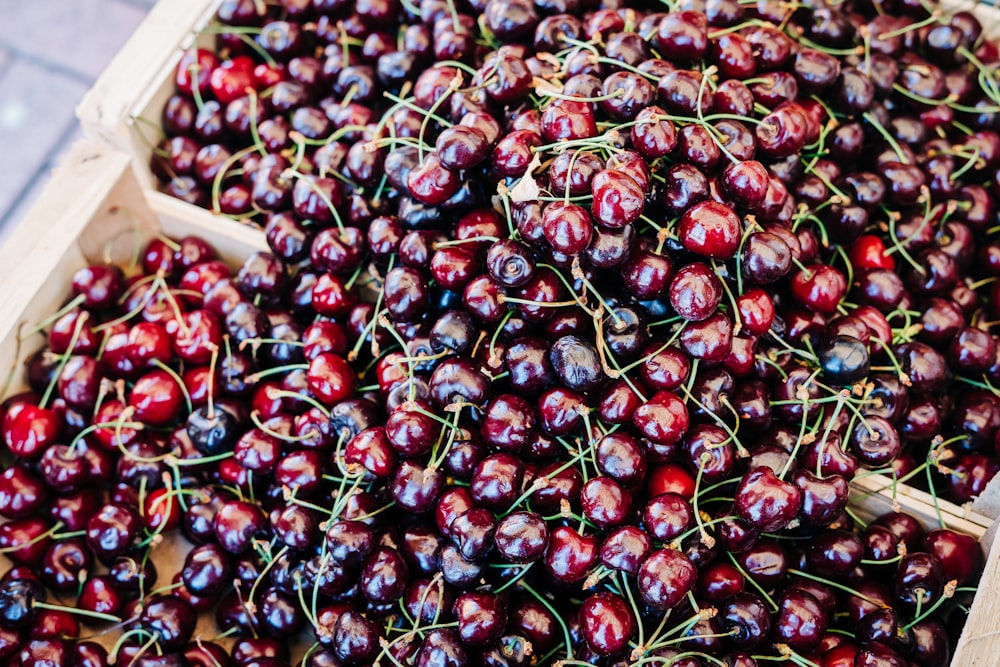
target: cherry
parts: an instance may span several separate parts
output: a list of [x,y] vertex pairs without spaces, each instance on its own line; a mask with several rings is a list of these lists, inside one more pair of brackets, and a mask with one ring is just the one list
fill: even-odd
[[354,393],[355,381],[354,373],[343,357],[333,353],[320,353],[310,361],[307,373],[309,389],[319,400],[330,405],[338,403],[350,397]]
[[669,294],[671,304],[677,313],[687,320],[692,321],[700,321],[705,320],[711,316],[722,299],[723,291],[720,281],[708,265],[698,262],[694,262],[680,269],[674,276],[670,284]]
[[499,522],[496,529],[495,538],[496,547],[501,556],[511,563],[526,563],[535,561],[542,557],[548,544],[548,530],[542,517],[537,514],[529,512],[516,512],[509,515]]
[[679,552],[671,549],[661,549],[650,554],[638,569],[637,580],[640,594],[647,605],[659,610],[671,609],[693,588],[697,578],[696,568],[686,556]]
[[845,335],[838,335],[829,340],[819,351],[819,361],[823,371],[823,377],[832,384],[839,385],[851,384],[866,377],[870,370],[869,354],[867,346],[856,338]]
[[596,537],[591,535],[581,535],[571,528],[563,525],[550,532],[549,546],[544,559],[547,571],[558,581],[570,583],[583,580],[598,557],[598,541]]
[[0,621],[4,628],[13,629],[27,628],[32,624],[35,614],[34,601],[45,601],[44,590],[39,583],[20,579],[9,579],[0,584]]
[[138,536],[140,519],[137,513],[129,507],[119,504],[106,504],[87,522],[87,543],[97,556],[103,559],[108,559],[125,554],[132,546]]
[[708,363],[719,363],[725,361],[730,355],[733,350],[733,341],[732,322],[724,313],[716,312],[703,320],[690,322],[681,333],[680,341],[683,350],[692,357]]
[[644,194],[639,184],[630,176],[622,172],[606,169],[598,172],[594,175],[591,185],[593,197],[591,213],[595,221],[602,226],[613,229],[619,229],[636,221],[642,213],[644,206]]
[[9,519],[24,518],[34,514],[45,506],[48,493],[42,482],[25,465],[14,465],[0,473],[0,514]]
[[232,570],[232,564],[231,557],[216,544],[205,544],[197,547],[187,554],[181,574],[186,588],[194,594],[203,597],[220,594],[230,582]]
[[472,561],[483,557],[494,545],[496,526],[496,522],[491,512],[479,507],[473,507],[449,522],[448,531],[450,536],[459,548],[461,555],[465,560]]
[[774,471],[766,467],[760,467],[750,471],[741,481],[736,491],[735,508],[740,516],[764,532],[770,532],[785,526],[798,514],[802,500],[802,494],[798,487],[777,477]]
[[442,204],[455,194],[460,186],[460,182],[455,172],[446,167],[436,154],[430,154],[410,172],[407,178],[407,186],[413,197],[422,203],[432,206],[436,206]]
[[83,540],[78,538],[74,538],[65,541],[52,543],[47,550],[43,557],[40,574],[43,582],[51,589],[64,592],[76,589],[80,581],[87,578],[93,559]]
[[690,418],[686,407],[683,401],[673,393],[668,391],[659,391],[651,397],[649,401],[635,410],[632,420],[634,424],[644,436],[661,445],[672,445],[678,442],[687,431],[690,424]]
[[791,283],[792,293],[796,300],[803,305],[821,313],[828,313],[833,311],[843,297],[847,287],[845,278],[837,269],[831,266],[822,264],[807,267],[794,276]]
[[665,493],[651,498],[643,510],[643,522],[647,530],[653,537],[662,542],[669,542],[684,533],[693,524],[693,512],[689,503],[681,496],[675,493]]
[[601,655],[612,655],[622,650],[636,630],[636,622],[624,599],[613,593],[603,592],[589,596],[581,605],[579,615],[581,633],[591,648]]
[[361,573],[361,586],[363,594],[371,601],[377,603],[384,603],[397,600],[404,592],[408,578],[408,567],[402,555],[395,549],[380,547],[372,552],[366,560]]
[[379,625],[355,611],[351,610],[343,613],[337,620],[334,627],[333,647],[337,657],[349,664],[364,664],[374,660],[379,651],[379,645],[378,640],[381,635]]
[[740,649],[751,649],[767,638],[771,628],[771,619],[769,611],[763,599],[753,593],[743,592],[737,592],[726,599],[724,607],[721,609],[722,625],[732,632],[730,641]]
[[243,553],[251,547],[252,540],[264,529],[264,517],[257,506],[245,501],[235,500],[223,503],[215,515],[213,525],[215,536],[220,546],[227,551],[234,554]]
[[708,49],[708,39],[707,35],[708,21],[706,15],[688,10],[665,15],[658,25],[656,37],[660,50],[682,61],[695,61],[704,57]]
[[35,458],[41,455],[46,448],[55,442],[60,432],[60,425],[57,415],[52,411],[36,405],[26,404],[9,408],[4,417],[3,426],[4,440],[10,450],[16,455],[23,458]]
[[929,532],[924,536],[922,542],[927,551],[939,561],[945,577],[948,581],[955,580],[961,585],[970,579],[978,569],[982,557],[973,537],[947,529],[938,529]]
[[504,603],[496,594],[485,592],[471,592],[463,594],[456,599],[453,610],[458,623],[458,635],[467,644],[471,646],[481,646],[499,638],[507,624],[507,611]]
[[809,650],[819,644],[828,624],[828,619],[818,600],[808,592],[797,588],[790,588],[785,591],[780,600],[778,612],[774,625],[776,637],[796,650]]
[[444,481],[439,473],[410,460],[401,462],[397,467],[392,480],[392,494],[397,504],[411,511],[418,513],[422,513],[432,510],[434,503],[441,494]]
[[739,245],[741,231],[739,219],[731,208],[713,201],[704,201],[694,205],[681,217],[678,228],[678,234],[681,244],[691,252],[716,259],[725,259],[733,256]]
[[581,491],[580,502],[585,517],[601,528],[606,528],[619,525],[625,521],[631,508],[631,498],[619,484],[610,478],[601,476],[593,478],[586,483]]
[[143,603],[138,622],[143,629],[151,633],[157,633],[160,645],[167,650],[181,649],[190,638],[194,631],[197,618],[194,610],[189,603],[180,597],[163,595],[154,595]]
[[919,601],[922,606],[932,604],[942,593],[944,583],[944,575],[940,562],[931,554],[920,552],[906,554],[897,566],[894,581],[894,589],[897,600],[908,609],[915,609]]

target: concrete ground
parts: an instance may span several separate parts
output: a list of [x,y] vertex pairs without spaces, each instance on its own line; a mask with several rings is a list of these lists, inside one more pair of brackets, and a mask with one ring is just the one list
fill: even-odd
[[49,173],[65,149],[81,136],[73,109],[107,64],[143,19],[156,0],[0,0],[0,77],[0,240],[22,219],[40,193]]

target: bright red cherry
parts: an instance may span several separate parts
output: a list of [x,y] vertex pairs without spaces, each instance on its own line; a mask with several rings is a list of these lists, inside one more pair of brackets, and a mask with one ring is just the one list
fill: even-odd
[[307,377],[310,391],[320,400],[326,404],[331,405],[341,402],[351,397],[354,391],[356,381],[353,369],[343,357],[332,353],[323,353],[316,356],[310,363],[307,373]]
[[739,217],[728,205],[709,200],[694,205],[683,214],[678,224],[677,232],[681,244],[689,251],[707,257],[718,259],[727,259],[735,255],[740,243],[741,229]]
[[820,313],[829,313],[834,311],[846,293],[847,288],[846,277],[837,269],[827,264],[814,264],[804,268],[793,276],[791,284],[792,296],[801,304]]
[[184,400],[183,394],[177,380],[169,373],[163,370],[158,369],[150,372],[136,381],[129,398],[129,406],[135,410],[135,420],[157,426],[167,425],[173,421],[179,416]]
[[880,237],[869,234],[865,234],[856,239],[850,247],[849,256],[855,271],[861,272],[870,269],[883,269],[894,270],[896,265],[893,256],[887,254],[885,245]]

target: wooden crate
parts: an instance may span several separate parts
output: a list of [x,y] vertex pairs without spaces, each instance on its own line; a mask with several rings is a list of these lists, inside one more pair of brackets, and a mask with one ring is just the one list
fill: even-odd
[[[30,211],[0,249],[0,278],[4,287],[0,292],[0,368],[5,379],[2,399],[27,389],[24,363],[46,342],[41,334],[20,339],[22,332],[57,311],[70,295],[70,281],[75,270],[102,261],[127,266],[137,249],[158,235],[179,238],[192,235],[209,239],[224,260],[237,267],[251,253],[267,249],[261,234],[242,226],[220,227],[210,220],[207,228],[201,215],[193,215],[191,206],[164,206],[155,212],[131,168],[128,156],[88,141],[80,141],[69,151]],[[179,570],[189,545],[178,533],[165,540],[154,553],[162,585]],[[202,618],[199,629],[207,639],[217,635],[212,618]],[[100,639],[109,648],[115,641],[114,633]],[[0,570],[6,571],[11,564],[0,555]]]
[[113,147],[131,157],[141,188],[146,191],[150,207],[156,211],[188,211],[182,215],[188,219],[232,229],[244,226],[225,216],[217,216],[205,209],[181,202],[158,191],[158,183],[150,168],[152,149],[163,136],[159,129],[162,109],[174,90],[174,73],[182,54],[195,43],[207,48],[213,48],[214,36],[199,33],[212,22],[221,0],[160,0],[153,8],[78,105],[76,112],[85,136],[99,143]]
[[[142,186],[155,193],[157,183],[149,168],[152,147],[160,137],[158,130],[162,107],[174,91],[173,78],[176,67],[184,51],[196,43],[211,49],[214,40],[212,35],[198,33],[212,23],[216,9],[222,0],[160,0],[77,107],[77,114],[87,137],[115,147],[133,157]],[[941,0],[945,11],[972,10],[981,18],[986,36],[1000,41],[1000,8],[971,0]],[[170,198],[157,192],[148,197],[156,211]],[[210,213],[198,208],[191,216],[209,219]],[[226,217],[216,217],[225,225]],[[1000,0],[989,0],[992,5]]]
[[[192,213],[192,207],[179,204],[156,209],[129,165],[129,156],[92,142],[82,141],[70,151],[37,202],[0,251],[0,279],[5,288],[0,292],[0,368],[11,370],[3,395],[17,394],[26,387],[23,362],[43,345],[41,334],[19,341],[19,333],[57,310],[69,298],[71,277],[76,270],[93,262],[129,263],[137,246],[160,234],[176,238],[196,234],[211,240],[226,261],[237,266],[248,254],[266,248],[261,234],[245,227],[218,225]],[[950,527],[975,535],[989,558],[964,636],[958,645],[953,666],[994,666],[1000,653],[1000,633],[995,630],[1000,601],[1000,548],[995,547],[996,525],[986,516],[943,502],[939,504],[941,518]],[[939,512],[922,492],[901,486],[895,495],[870,476],[853,484],[852,510],[864,521],[895,508],[913,515],[930,528],[939,527]],[[188,543],[175,534],[158,547],[153,558],[164,582],[179,569]],[[217,635],[212,618],[203,618],[198,630],[206,639]],[[0,556],[0,572],[10,565]],[[113,634],[101,640],[113,644]]]

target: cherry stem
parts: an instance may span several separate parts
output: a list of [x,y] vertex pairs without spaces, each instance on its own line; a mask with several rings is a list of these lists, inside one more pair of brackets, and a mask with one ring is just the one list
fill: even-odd
[[82,331],[84,323],[84,318],[77,318],[75,324],[73,334],[65,352],[58,358],[60,359],[56,371],[53,375],[39,404],[40,408],[47,408],[49,400],[67,363],[72,356]]
[[47,318],[30,329],[24,336],[19,336],[21,341],[40,332],[53,323],[65,315],[79,307],[85,302],[86,297],[83,293],[76,296],[64,306]]
[[289,169],[284,173],[289,177],[299,180],[304,181],[308,186],[330,211],[335,223],[343,235],[345,229],[338,210],[333,204],[328,195],[317,186],[313,179],[307,177],[307,175]]
[[932,474],[931,468],[928,465],[925,470],[929,493],[930,493],[935,511],[940,526],[943,530],[947,527],[941,511]]
[[903,630],[909,630],[914,626],[922,621],[931,615],[951,598],[947,593],[949,587],[956,583],[954,580],[945,585],[945,590],[933,604],[921,613],[920,610],[920,604],[922,601],[922,595],[917,598],[917,612],[913,620],[904,626]]
[[124,410],[119,419],[113,422],[108,422],[92,423],[77,434],[71,442],[69,446],[69,451],[74,452],[79,442],[92,433],[98,430],[108,428],[116,428],[116,437],[122,428],[128,428],[137,430],[141,430],[145,428],[145,423],[127,421]]
[[313,397],[302,393],[294,392],[270,386],[265,391],[266,396],[272,400],[277,399],[286,398],[304,401],[316,409],[322,414],[329,419],[330,415],[330,410]]
[[158,359],[153,359],[152,364],[169,375],[175,381],[185,400],[188,415],[192,412],[192,400],[189,392],[183,380],[177,372],[172,368]]
[[307,605],[304,595],[304,588],[302,585],[302,576],[300,572],[296,571],[294,577],[297,584],[296,588],[297,596],[299,601],[300,607],[310,624],[315,628],[317,627],[317,623],[315,615],[310,610],[309,605]]
[[636,662],[630,663],[629,667],[638,667],[649,664],[659,664],[668,667],[679,663],[688,657],[700,658],[720,667],[727,667],[727,663],[714,656],[700,652],[694,651],[687,651],[676,655],[670,658],[658,656],[647,656],[642,658]]
[[888,608],[885,604],[864,595],[848,587],[833,581],[793,568],[789,568],[788,573],[794,575],[819,583],[825,584],[856,597],[881,609]]
[[[255,410],[250,413],[250,420],[257,429],[278,440],[285,442],[301,442],[307,440],[312,436],[308,434],[304,434],[296,436],[289,434],[281,433],[270,428],[260,419],[259,411]],[[300,397],[297,393],[295,397]]]
[[[560,614],[547,599],[536,591],[528,584],[522,580],[518,585],[537,599],[541,604],[547,608],[562,628],[563,632],[566,649],[567,661],[563,664],[572,664],[573,660],[572,643],[567,625]],[[579,663],[588,667],[590,663]]]
[[252,383],[255,383],[264,378],[272,375],[276,375],[296,370],[308,370],[309,364],[302,363],[300,364],[291,364],[284,366],[261,370],[247,376],[247,380]]
[[[418,134],[418,162],[422,163],[424,159],[424,137],[429,121],[441,105],[456,91],[462,86],[463,78],[461,74],[457,74],[450,82],[444,93],[434,101],[430,108],[426,112],[422,112],[424,116]],[[448,0],[450,7],[453,0]],[[499,58],[496,64],[499,66]]]
[[444,438],[445,430],[442,430],[438,440],[431,452],[428,468],[434,470],[440,467],[449,453],[457,435],[460,430],[458,424],[461,414],[460,410],[455,410],[452,414],[452,421],[442,420],[435,415],[426,412],[421,408],[416,411],[430,416],[436,420],[442,422],[447,429],[447,440],[443,448],[438,452],[442,439]]
[[115,623],[120,623],[123,619],[114,615],[91,611],[77,608],[51,604],[39,601],[34,601],[32,607],[54,611],[60,611],[82,616],[98,619]]
[[701,518],[701,514],[699,504],[699,499],[700,495],[697,491],[703,477],[705,465],[711,460],[712,456],[710,452],[704,451],[699,458],[699,464],[695,482],[695,492],[692,497],[692,507],[700,542],[708,547],[714,546],[715,540],[707,532]]
[[495,589],[493,593],[498,594],[520,581],[529,571],[536,561],[521,565],[520,564],[520,569],[517,575],[516,575],[506,582]]
[[[703,532],[706,527],[715,525],[727,521],[738,518],[736,515],[728,515],[707,521],[699,520],[696,526],[689,529],[672,540],[670,544],[672,548],[679,549],[684,540],[697,533]],[[692,500],[693,506],[697,507],[697,493]],[[731,479],[726,481],[722,484],[728,485],[732,483]],[[694,510],[695,516],[699,516],[698,510]]]
[[115,664],[117,664],[117,658],[120,651],[130,637],[137,636],[156,636],[141,628],[133,628],[123,633],[118,639],[112,648],[109,652],[109,655],[115,657]]
[[756,589],[771,608],[773,612],[777,612],[779,608],[778,606],[767,592],[742,566],[736,558],[734,554],[727,552],[727,554],[733,564],[740,572],[746,581],[750,583]]

